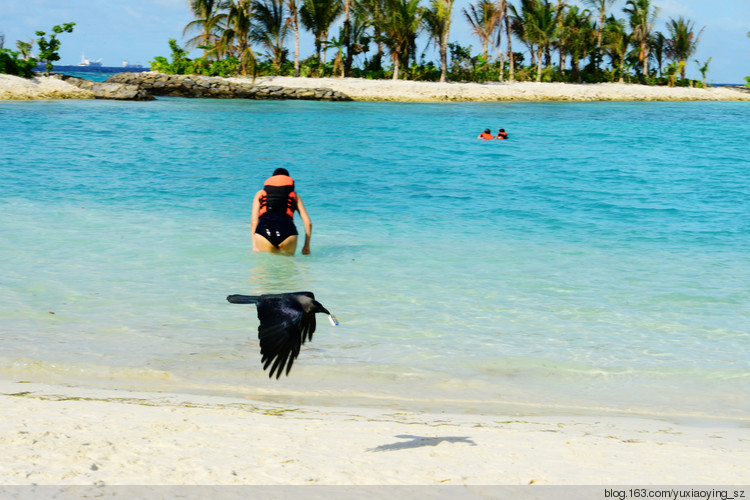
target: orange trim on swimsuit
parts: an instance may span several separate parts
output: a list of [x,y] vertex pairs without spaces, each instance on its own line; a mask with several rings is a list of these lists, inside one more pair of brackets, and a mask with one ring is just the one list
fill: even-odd
[[[286,196],[285,209],[286,214],[292,219],[296,208],[296,194],[294,191],[294,181],[291,177],[284,175],[276,175],[267,179],[264,183],[264,188],[261,192],[259,217],[269,210],[269,192],[276,191],[272,195],[274,201],[278,201],[283,204],[285,203],[278,198]],[[272,206],[271,211],[284,212],[278,209],[282,207],[276,207]]]

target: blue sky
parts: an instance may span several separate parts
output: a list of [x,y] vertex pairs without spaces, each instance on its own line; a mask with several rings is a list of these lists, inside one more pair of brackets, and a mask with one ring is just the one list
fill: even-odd
[[[84,52],[87,58],[101,59],[104,66],[120,66],[123,61],[146,66],[156,55],[169,56],[168,38],[174,38],[183,43],[182,33],[184,26],[192,20],[187,0],[0,0],[0,32],[6,35],[6,48],[15,48],[16,40],[29,41],[37,30],[49,31],[53,25],[76,21],[75,32],[62,34],[61,64],[77,64]],[[694,59],[704,62],[710,57],[708,80],[714,83],[744,83],[744,76],[750,76],[750,39],[746,36],[750,28],[750,0],[657,0],[653,3],[660,8],[656,29],[667,33],[664,24],[670,17],[684,16],[694,21],[697,27],[705,27]],[[461,11],[471,0],[456,0],[451,39],[465,45],[472,45],[476,52],[481,44],[473,37]],[[303,35],[302,44],[303,58],[314,52],[310,35]],[[696,64],[692,60],[688,67],[688,77],[700,78]],[[619,0],[612,9],[620,17],[626,0]],[[426,41],[422,40],[418,50],[423,50]]]

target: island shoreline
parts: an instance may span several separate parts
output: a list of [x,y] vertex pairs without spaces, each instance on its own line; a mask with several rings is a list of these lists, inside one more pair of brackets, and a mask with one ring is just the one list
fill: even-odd
[[[236,95],[240,98],[274,99],[347,100],[373,102],[587,102],[610,101],[750,101],[750,89],[727,86],[707,88],[663,87],[618,83],[581,84],[524,82],[450,83],[334,78],[275,77],[243,78],[202,77],[193,75],[163,75],[151,72],[137,73],[118,73],[105,83],[116,82],[131,86],[141,80],[155,77],[183,82],[209,81],[207,89],[217,81],[245,89],[254,88],[263,90],[258,96],[250,95],[244,90]],[[0,74],[0,100],[10,100],[104,98],[62,79],[60,76],[38,76],[29,80]],[[179,95],[187,97],[210,97],[231,98],[236,96],[227,93],[213,95],[202,91],[192,96],[188,90],[181,92],[167,92],[154,95]],[[272,89],[279,95],[270,95],[268,89]]]

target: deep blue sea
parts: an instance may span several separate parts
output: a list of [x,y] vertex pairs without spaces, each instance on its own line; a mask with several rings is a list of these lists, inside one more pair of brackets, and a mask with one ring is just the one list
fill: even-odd
[[[444,103],[438,104],[275,102],[165,98],[146,103],[91,100],[0,102],[0,378],[71,385],[219,395],[295,404],[364,405],[382,408],[500,414],[601,413],[750,421],[750,126],[750,104],[742,102],[637,103]],[[311,290],[342,322],[336,329],[321,317],[312,343],[306,344],[289,377],[270,381],[260,365],[255,308],[226,303],[226,295]],[[251,252],[250,221],[251,198],[277,166],[289,169],[314,223],[311,256],[284,257]],[[508,130],[509,141],[479,141],[475,136],[485,128]]]

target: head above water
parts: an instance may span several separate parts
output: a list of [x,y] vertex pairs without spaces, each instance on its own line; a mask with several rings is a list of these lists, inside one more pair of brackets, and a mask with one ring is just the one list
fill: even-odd
[[504,128],[500,128],[502,129],[499,129],[499,132],[505,132]]
[[281,175],[290,176],[290,175],[287,169],[283,168],[277,168],[273,173],[274,176],[279,175]]
[[485,129],[484,133],[489,134],[491,133],[490,129],[488,128],[486,129]]

